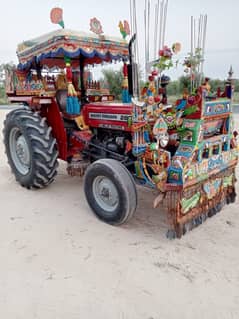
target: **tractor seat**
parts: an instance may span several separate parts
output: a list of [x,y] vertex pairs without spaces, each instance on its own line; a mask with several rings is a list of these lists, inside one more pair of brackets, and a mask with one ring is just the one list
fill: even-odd
[[62,112],[66,113],[66,109],[67,101],[68,90],[66,89],[60,89],[56,91],[56,96],[55,94],[56,100],[57,102],[59,107]]

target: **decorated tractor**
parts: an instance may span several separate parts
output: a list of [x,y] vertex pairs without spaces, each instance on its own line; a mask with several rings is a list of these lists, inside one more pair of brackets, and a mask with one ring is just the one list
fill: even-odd
[[[137,203],[136,184],[158,190],[159,194],[153,203],[156,208],[163,200],[166,205],[169,225],[168,238],[179,237],[219,211],[225,203],[235,202],[235,169],[238,157],[237,150],[236,134],[233,130],[231,98],[232,94],[231,79],[229,78],[224,92],[218,92],[217,96],[208,97],[206,85],[200,86],[194,95],[186,94],[172,105],[167,104],[166,86],[169,78],[161,76],[156,86],[153,72],[148,87],[142,91],[140,99],[135,98],[134,85],[137,70],[132,58],[132,48],[135,36],[128,42],[124,39],[109,37],[102,35],[101,25],[97,19],[92,19],[91,24],[94,33],[91,34],[62,29],[22,43],[17,48],[19,63],[16,70],[9,72],[7,82],[7,94],[10,102],[23,105],[7,114],[4,126],[4,141],[9,164],[19,184],[29,189],[42,188],[51,184],[57,174],[58,158],[66,162],[69,175],[84,175],[84,189],[86,198],[93,212],[102,220],[110,224],[119,225],[128,221],[136,211]],[[113,96],[97,82],[89,78],[88,66],[113,61],[123,61],[124,78],[123,95],[124,103],[116,103]],[[127,35],[127,23],[125,27],[121,26]]]

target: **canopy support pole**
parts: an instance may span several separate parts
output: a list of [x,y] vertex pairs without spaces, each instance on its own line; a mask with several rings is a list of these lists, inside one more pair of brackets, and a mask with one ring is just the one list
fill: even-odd
[[81,54],[79,61],[80,71],[80,76],[81,92],[81,104],[83,105],[85,104],[87,100],[86,99],[86,92],[84,82],[84,58]]

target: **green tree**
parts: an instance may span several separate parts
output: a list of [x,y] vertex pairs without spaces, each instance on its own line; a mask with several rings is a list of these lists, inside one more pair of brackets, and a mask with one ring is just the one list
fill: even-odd
[[5,81],[6,71],[8,71],[12,70],[16,68],[15,64],[12,62],[8,62],[10,63],[4,63],[0,64],[0,85],[4,85],[5,83]]
[[[102,70],[103,76],[103,82],[106,82],[110,91],[110,93],[114,95],[116,100],[121,100],[122,96],[122,83],[124,78],[123,75],[123,69],[116,71],[112,69],[107,69],[109,70]],[[138,65],[139,86],[139,90],[140,89],[145,85],[145,83],[142,78],[142,73],[143,75],[142,69],[140,65]]]
[[179,91],[182,92],[183,92],[183,91],[186,87],[189,91],[191,83],[190,81],[190,77],[188,76],[184,76],[184,75],[182,76],[178,79],[179,83]]
[[123,74],[122,70],[118,71],[112,70],[114,69],[110,69],[108,70],[102,70],[103,75],[104,77],[104,81],[107,82],[111,95],[112,93],[115,97],[115,99],[119,100],[121,99],[122,87],[123,78]]
[[167,92],[169,96],[176,96],[180,94],[179,82],[177,79],[176,81],[172,81],[168,84],[167,88]]
[[218,79],[211,79],[209,82],[211,87],[211,91],[214,92],[216,92],[218,88],[219,88],[223,89],[225,85],[225,81]]
[[0,104],[6,104],[8,102],[7,99],[5,89],[5,85],[6,73],[7,69],[8,71],[14,69],[16,67],[13,62],[8,62],[10,63],[6,63],[0,64]]
[[234,88],[235,92],[239,92],[239,80],[235,80],[234,83]]

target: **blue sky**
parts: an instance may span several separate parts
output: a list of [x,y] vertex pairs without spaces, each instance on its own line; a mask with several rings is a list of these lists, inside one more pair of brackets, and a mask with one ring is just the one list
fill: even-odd
[[[112,1],[106,0],[36,0],[10,0],[6,1],[0,0],[2,11],[0,22],[0,34],[1,38],[0,55],[0,64],[11,61],[18,62],[15,53],[18,42],[30,39],[58,28],[58,26],[51,24],[49,17],[50,11],[52,7],[59,6],[63,8],[64,12],[64,19],[66,27],[72,29],[87,31],[89,30],[89,21],[92,17],[96,17],[101,21],[105,34],[114,35],[120,35],[118,29],[118,24],[119,20],[125,19],[129,20],[129,0]],[[182,49],[181,58],[190,51],[190,16],[199,17],[200,13],[208,15],[208,22],[206,46],[206,51],[205,74],[210,77],[222,79],[226,77],[228,69],[232,64],[234,71],[234,77],[239,78],[239,0],[169,0],[168,15],[166,33],[166,44],[170,45],[177,41],[182,43]],[[141,49],[144,37],[143,32],[143,18],[144,0],[136,0],[138,10],[137,13],[139,29],[138,35]],[[170,70],[169,75],[174,78],[183,73],[183,68],[179,66],[178,70]],[[153,4],[157,0],[151,0]]]

